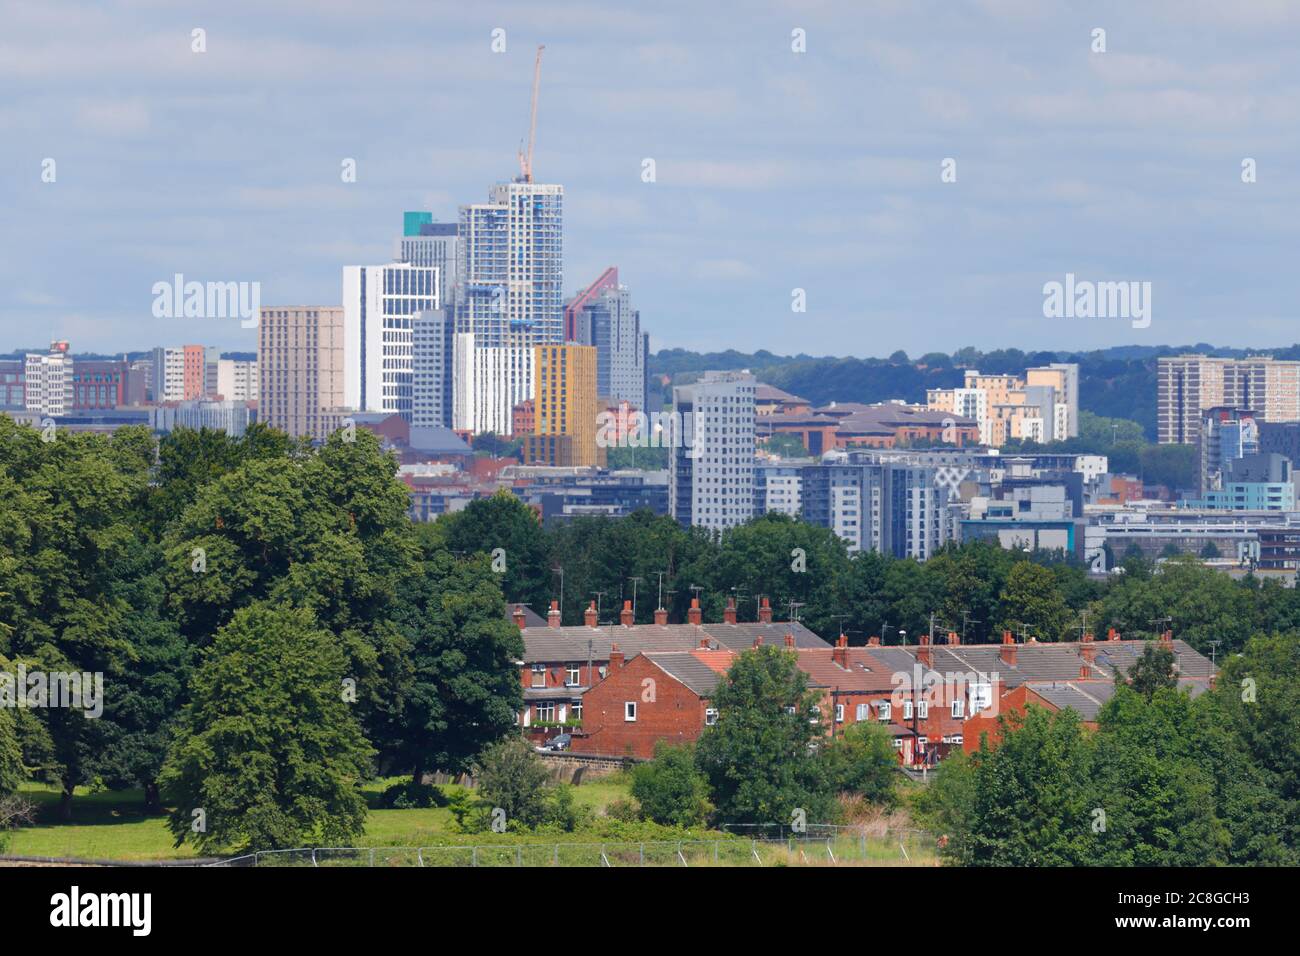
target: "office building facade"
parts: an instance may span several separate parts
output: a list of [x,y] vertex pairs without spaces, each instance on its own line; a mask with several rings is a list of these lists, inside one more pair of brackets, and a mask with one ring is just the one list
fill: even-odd
[[296,437],[323,439],[338,425],[345,393],[344,311],[338,306],[274,306],[261,308],[259,324],[258,371],[258,420]]
[[682,524],[720,530],[742,524],[752,517],[754,508],[755,404],[756,380],[748,371],[706,371],[698,382],[674,388],[674,413],[681,418],[681,438],[672,438],[670,450],[670,513]]
[[360,410],[400,414],[409,423],[412,414],[413,368],[413,322],[420,312],[440,309],[438,269],[394,262],[383,266],[348,266],[343,269],[344,358],[345,365],[344,404]]

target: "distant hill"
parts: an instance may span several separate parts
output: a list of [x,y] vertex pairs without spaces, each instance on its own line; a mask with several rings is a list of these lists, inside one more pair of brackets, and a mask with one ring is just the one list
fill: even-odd
[[1265,353],[1280,359],[1300,359],[1300,344],[1273,350],[1231,349],[1201,343],[1185,346],[1121,346],[1085,352],[1024,352],[1015,348],[984,352],[967,346],[951,354],[929,353],[914,359],[899,351],[886,358],[866,358],[798,355],[782,356],[763,350],[750,354],[735,351],[700,353],[679,349],[665,349],[651,355],[649,369],[651,376],[669,376],[675,385],[693,381],[702,371],[748,368],[764,382],[803,397],[818,405],[836,401],[878,402],[894,398],[924,403],[926,389],[960,385],[965,368],[990,373],[1020,373],[1026,367],[1069,361],[1080,365],[1080,408],[1099,415],[1137,421],[1152,442],[1156,437],[1156,361],[1160,356],[1193,353],[1236,358]]

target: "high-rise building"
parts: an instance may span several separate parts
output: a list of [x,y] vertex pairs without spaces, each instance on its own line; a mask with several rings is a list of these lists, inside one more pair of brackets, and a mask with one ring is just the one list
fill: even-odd
[[441,307],[448,308],[454,305],[459,251],[458,223],[433,222],[431,212],[406,212],[404,219],[404,232],[395,242],[395,261],[421,267],[432,267],[438,269],[439,279],[439,299]]
[[534,433],[525,438],[525,463],[558,466],[604,466],[607,451],[596,442],[597,416],[602,408],[597,392],[597,351],[594,347],[572,344],[536,346],[534,350]]
[[153,367],[149,397],[152,402],[157,403],[185,400],[185,354],[183,348],[173,347],[157,347],[152,350],[152,361]]
[[719,529],[740,525],[751,518],[754,510],[755,405],[756,379],[746,371],[706,371],[695,384],[674,387],[674,414],[681,417],[681,437],[670,442],[670,512],[681,524]]
[[209,350],[200,345],[184,345],[182,349],[182,400],[189,401],[201,399],[205,396],[208,382],[208,364]]
[[261,308],[259,323],[258,372],[258,420],[293,436],[323,439],[338,425],[345,392],[344,339],[344,309],[336,306],[276,306]]
[[456,332],[473,333],[479,347],[559,343],[563,341],[563,186],[516,181],[492,186],[487,203],[465,205],[459,209]]
[[343,289],[345,385],[344,403],[349,407],[367,411],[397,413],[410,422],[412,412],[413,320],[421,311],[440,309],[438,269],[394,262],[383,266],[346,266],[343,271]]
[[417,314],[412,325],[413,344],[412,363],[412,412],[411,423],[413,427],[452,427],[454,402],[454,321],[450,315],[450,308],[446,307],[439,310],[423,311]]
[[1259,428],[1252,411],[1217,406],[1204,412],[1198,438],[1200,463],[1199,476],[1199,490],[1202,494],[1223,488],[1224,475],[1232,462],[1260,452]]
[[73,365],[67,341],[52,342],[48,353],[28,353],[25,357],[25,411],[52,416],[62,416],[73,406]]
[[216,386],[211,394],[224,400],[240,402],[257,401],[259,396],[258,366],[256,360],[219,359],[216,368]]
[[15,410],[25,409],[25,359],[0,360],[0,408]]
[[1252,410],[1262,422],[1300,422],[1300,361],[1282,361],[1263,356],[1241,359],[1219,358],[1202,355],[1159,357],[1157,367],[1157,411],[1158,439],[1160,443],[1197,444],[1204,411],[1218,407]]
[[609,267],[595,283],[565,305],[566,334],[571,341],[595,347],[597,351],[597,390],[610,405],[627,402],[637,409],[645,410],[648,337],[642,333],[639,312],[633,309],[628,288],[619,284],[617,267]]
[[513,407],[533,394],[534,354],[531,346],[496,346],[480,347],[473,333],[456,333],[453,345],[453,428],[479,434],[489,432],[499,435],[511,434]]

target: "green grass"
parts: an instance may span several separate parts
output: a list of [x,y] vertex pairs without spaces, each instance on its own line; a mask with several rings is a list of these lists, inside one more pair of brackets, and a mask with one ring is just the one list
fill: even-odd
[[[193,858],[199,854],[188,844],[176,848],[163,816],[145,816],[142,790],[96,791],[78,787],[73,804],[73,821],[67,824],[58,818],[59,792],[55,786],[29,782],[20,788],[21,795],[36,804],[36,823],[12,833],[5,853],[14,855],[133,860]],[[353,842],[359,846],[419,846],[448,843],[518,841],[517,835],[464,835],[451,832],[451,813],[447,808],[378,809],[378,800],[384,789],[402,777],[369,781],[363,789],[370,806],[365,833]],[[575,789],[576,801],[600,813],[611,801],[628,796],[628,782],[621,775],[584,784]]]

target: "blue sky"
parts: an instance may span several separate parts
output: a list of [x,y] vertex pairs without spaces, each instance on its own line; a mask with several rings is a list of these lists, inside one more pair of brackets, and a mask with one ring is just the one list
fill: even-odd
[[[514,152],[526,130],[534,46],[546,43],[535,164],[537,179],[566,185],[566,294],[617,264],[656,347],[871,355],[976,347],[1071,348],[1206,341],[1259,347],[1297,342],[1295,257],[1300,189],[1300,4],[1274,0],[790,2],[527,3],[357,2],[0,2],[0,352],[69,337],[75,350],[115,351],[192,341],[251,351],[256,335],[232,320],[152,318],[152,284],[179,272],[196,281],[260,281],[263,303],[338,303],[341,265],[387,262],[405,209],[430,209],[441,219],[518,171]],[[1152,282],[1152,325],[1138,330],[1122,319],[1044,319],[1042,286],[1070,272],[1084,279]],[[790,312],[792,289],[806,289],[807,313]],[[193,28],[207,30],[207,53],[191,53]],[[940,163],[954,157],[958,181],[941,183]],[[340,181],[343,159],[357,160],[357,183]],[[1241,182],[1243,158],[1256,160],[1258,182]],[[491,31],[506,30],[507,52],[491,52]],[[807,53],[791,52],[794,28],[806,30]],[[41,182],[43,159],[56,160],[56,182]],[[641,181],[644,158],[655,159],[657,182]],[[1106,29],[1106,53],[1091,52],[1096,27]]]

